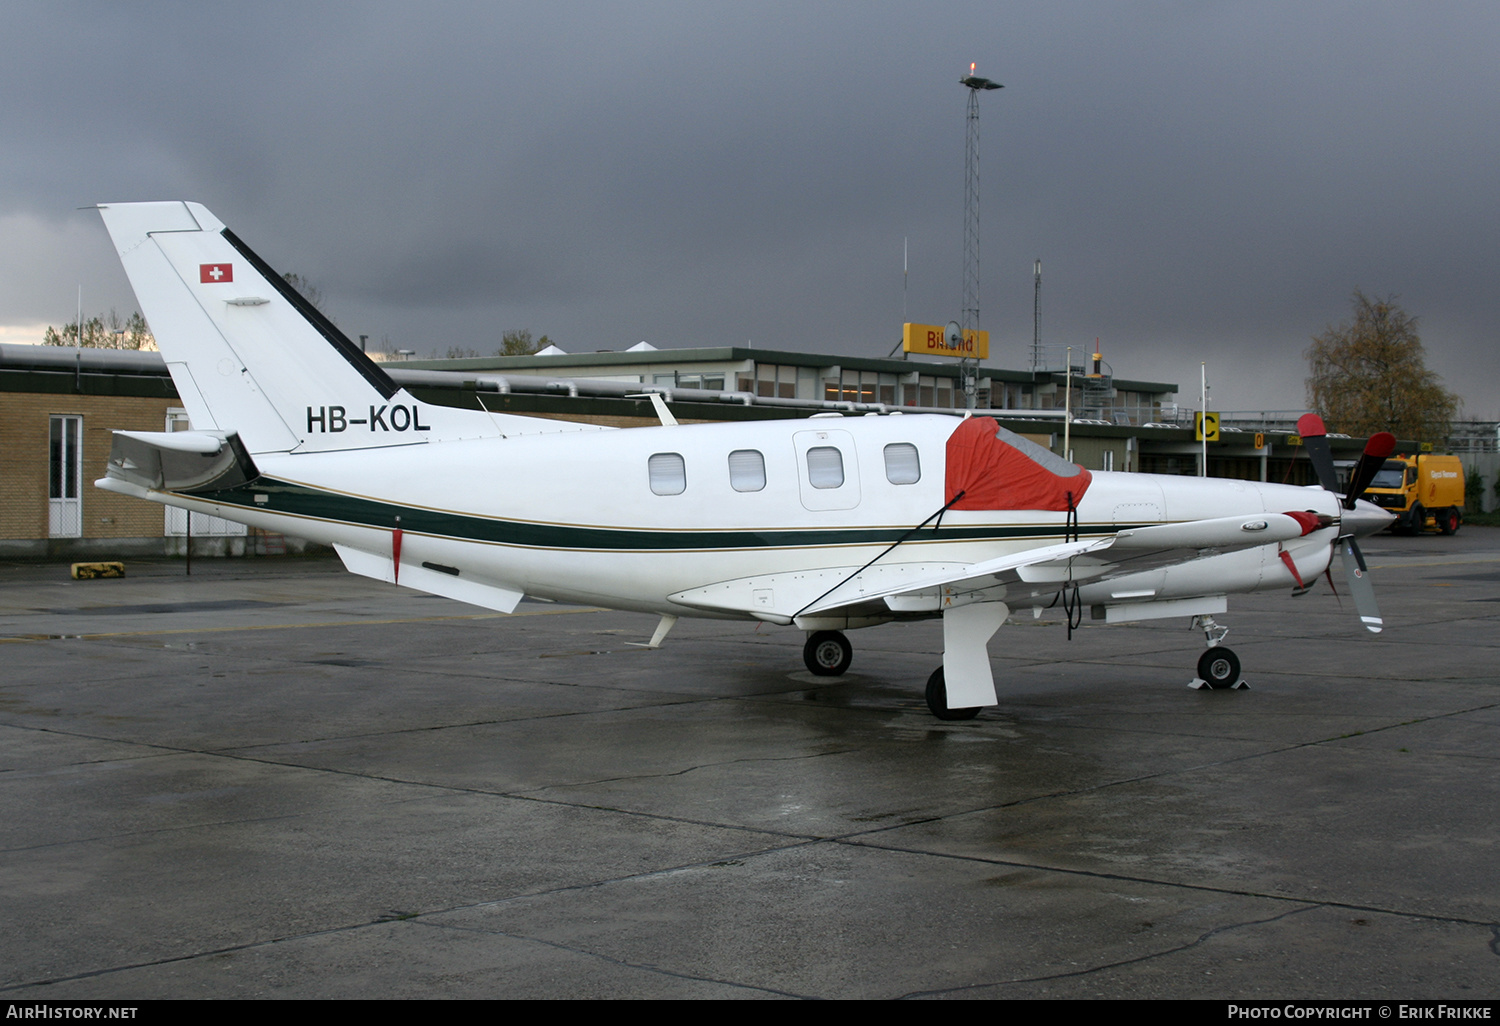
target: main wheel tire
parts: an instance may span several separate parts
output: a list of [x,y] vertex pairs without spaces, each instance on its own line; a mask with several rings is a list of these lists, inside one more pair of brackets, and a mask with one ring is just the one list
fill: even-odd
[[929,709],[936,718],[947,721],[960,721],[974,719],[982,709],[978,707],[952,709],[948,707],[944,671],[941,665],[932,673],[927,682],[925,696]]
[[1232,689],[1239,679],[1241,668],[1239,659],[1231,650],[1221,647],[1214,647],[1206,650],[1199,659],[1197,669],[1198,675],[1212,689]]
[[841,676],[848,670],[852,660],[852,646],[842,633],[837,631],[817,631],[810,636],[804,646],[803,657],[807,669],[816,676]]
[[1450,508],[1440,513],[1438,519],[1440,532],[1444,535],[1451,535],[1457,533],[1462,523],[1461,512],[1456,508]]

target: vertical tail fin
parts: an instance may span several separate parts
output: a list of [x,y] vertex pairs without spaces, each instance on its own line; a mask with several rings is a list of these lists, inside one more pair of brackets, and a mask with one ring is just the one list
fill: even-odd
[[195,428],[237,432],[251,453],[333,450],[496,435],[495,420],[481,412],[419,403],[394,383],[390,377],[204,207],[193,202],[102,204],[99,209]]

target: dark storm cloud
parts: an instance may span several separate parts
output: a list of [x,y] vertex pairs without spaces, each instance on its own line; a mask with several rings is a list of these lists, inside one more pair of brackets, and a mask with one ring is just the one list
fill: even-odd
[[1484,415],[1495,416],[1500,395],[1486,359],[1498,310],[1493,291],[1497,133],[1492,114],[1500,17],[1483,5],[1146,5],[606,4],[408,6],[259,4],[233,10],[178,4],[8,6],[3,18],[0,208],[12,263],[65,247],[55,291],[0,283],[0,323],[66,317],[76,281],[121,308],[132,305],[101,230],[80,231],[76,205],[97,200],[182,197],[202,200],[275,265],[311,276],[346,329],[426,349],[526,325],[580,350],[633,343],[732,343],[883,354],[895,339],[902,311],[901,239],[910,240],[910,319],[944,322],[958,313],[964,94],[956,79],[971,59],[1006,89],[983,96],[984,316],[1003,366],[1023,363],[1031,335],[1031,259],[1044,260],[1043,332],[1049,342],[1089,347],[1098,336],[1119,373],[1191,383],[1207,359],[1224,406],[1299,406],[1307,337],[1345,314],[1349,291],[1394,292],[1423,320],[1432,363]]

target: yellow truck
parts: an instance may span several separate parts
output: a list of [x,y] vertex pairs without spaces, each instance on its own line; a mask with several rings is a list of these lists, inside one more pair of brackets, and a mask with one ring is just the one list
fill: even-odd
[[1399,517],[1391,527],[1393,534],[1417,534],[1435,527],[1445,536],[1457,532],[1462,523],[1465,494],[1465,472],[1457,456],[1422,454],[1408,456],[1399,454],[1387,459],[1362,497]]

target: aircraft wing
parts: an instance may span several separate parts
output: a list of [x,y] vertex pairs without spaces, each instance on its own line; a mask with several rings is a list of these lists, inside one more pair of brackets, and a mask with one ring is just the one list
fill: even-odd
[[[1171,523],[1123,529],[1084,548],[1087,542],[1072,543],[1074,551],[1061,551],[1069,546],[1054,546],[1029,552],[1033,558],[1022,562],[1000,560],[974,566],[963,578],[940,582],[934,594],[932,585],[882,596],[891,611],[906,612],[940,609],[986,599],[983,590],[1020,583],[1035,593],[1068,583],[1098,582],[1197,561],[1240,550],[1292,542],[1325,525],[1322,518],[1301,512],[1294,514],[1260,514]],[[828,611],[820,602],[806,613]]]
[[1092,553],[1108,549],[1116,539],[1111,536],[1044,546],[967,565],[960,570],[936,571],[910,576],[903,580],[881,579],[869,572],[878,568],[873,566],[850,578],[798,611],[799,616],[825,615],[846,606],[884,599],[887,608],[902,612],[900,598],[941,590],[949,596],[974,593],[1012,582],[1026,580],[1066,579],[1071,567],[1088,568],[1088,576],[1094,576],[1094,568],[1105,564],[1086,558]]
[[864,567],[834,567],[737,579],[670,595],[672,602],[697,608],[748,613],[770,622],[787,624],[804,617],[848,616],[855,617],[895,613],[930,612],[986,599],[985,591],[1019,583],[1038,587],[1075,581],[1098,581],[1262,545],[1292,541],[1324,525],[1314,515],[1297,513],[1238,516],[1122,529],[1111,534],[1049,544],[976,562],[898,562],[888,556]]

